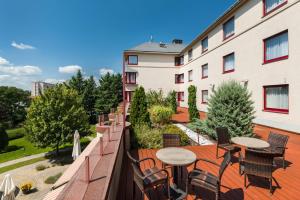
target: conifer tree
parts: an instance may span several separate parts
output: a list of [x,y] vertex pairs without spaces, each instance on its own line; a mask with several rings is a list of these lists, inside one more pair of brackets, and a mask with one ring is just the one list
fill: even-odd
[[190,121],[191,121],[196,118],[196,119],[199,118],[199,112],[197,108],[196,101],[196,93],[197,89],[194,85],[190,85],[192,86],[189,86],[188,91],[188,104],[189,108],[188,109],[189,113],[189,117]]
[[147,107],[147,102],[144,88],[142,87],[138,87],[134,92],[133,99],[130,108],[130,121],[133,127],[134,127],[139,124],[145,124],[150,125],[150,116]]
[[4,149],[8,146],[9,140],[7,133],[3,125],[1,123],[0,125],[0,152],[4,150],[6,150]]

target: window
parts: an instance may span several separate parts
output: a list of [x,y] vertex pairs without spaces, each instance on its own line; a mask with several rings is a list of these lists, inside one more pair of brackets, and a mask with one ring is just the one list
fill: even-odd
[[232,53],[223,57],[223,73],[227,73],[232,72],[235,70],[235,57],[234,53]]
[[202,79],[209,77],[208,76],[208,64],[204,64],[206,65],[202,65]]
[[178,102],[183,101],[184,101],[184,92],[177,92],[177,100]]
[[189,70],[188,73],[188,81],[193,81],[193,70]]
[[289,109],[289,102],[288,104],[289,98],[289,90],[288,85],[278,85],[274,86],[264,86],[264,110],[266,111],[279,112],[288,113]]
[[281,60],[289,58],[288,57],[288,31],[283,31],[285,32],[282,32],[264,40],[264,63],[267,63]]
[[136,84],[136,73],[134,72],[126,72],[126,77],[125,81],[126,79],[126,84]]
[[208,102],[208,90],[202,90],[202,103],[205,104]]
[[262,1],[264,2],[264,15],[266,15],[272,12],[286,4],[289,1],[285,0],[266,0]]
[[225,40],[234,35],[235,29],[234,31],[235,27],[234,22],[234,17],[232,17],[232,18],[228,20],[228,21],[223,24],[223,39]]
[[136,55],[129,55],[128,58],[128,64],[131,65],[138,65],[138,56]]
[[190,49],[188,52],[188,61],[191,61],[193,58],[193,49]]
[[125,99],[127,102],[131,102],[134,92],[135,91],[125,91]]
[[184,83],[184,74],[175,74],[175,82],[176,84],[180,83]]
[[175,66],[180,66],[184,64],[184,56],[178,56],[180,57],[175,57]]
[[208,37],[207,37],[201,41],[202,49],[202,53],[206,52],[208,49]]

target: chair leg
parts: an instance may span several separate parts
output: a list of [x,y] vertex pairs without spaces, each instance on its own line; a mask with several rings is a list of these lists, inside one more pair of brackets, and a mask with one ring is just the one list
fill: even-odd
[[272,177],[269,179],[270,183],[270,192],[272,195]]
[[136,187],[134,181],[133,184],[133,199],[135,199],[136,188],[134,187]]
[[168,199],[171,200],[170,191],[170,184],[168,180],[167,185],[167,187]]
[[285,157],[284,154],[282,159],[283,159],[282,163],[283,161],[283,165],[284,171],[286,169],[285,166]]
[[217,160],[218,158],[218,148],[217,146],[216,155]]
[[245,172],[244,175],[244,187],[246,190],[246,180],[247,182],[246,178],[247,180],[246,174]]

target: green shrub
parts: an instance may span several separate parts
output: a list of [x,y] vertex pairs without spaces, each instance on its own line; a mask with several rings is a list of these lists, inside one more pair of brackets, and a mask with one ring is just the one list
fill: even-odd
[[196,93],[197,89],[194,85],[190,85],[192,86],[189,86],[188,91],[188,105],[189,117],[190,121],[191,121],[196,118],[199,118],[199,112],[197,108],[196,101],[197,103],[196,97]]
[[53,176],[49,176],[44,182],[46,184],[53,184],[61,177],[62,173],[59,173]]
[[150,90],[150,91],[146,93],[147,104],[150,109],[151,107],[156,105],[167,106],[168,104],[168,103],[166,99],[165,97],[164,99],[163,91],[161,90],[157,91],[153,90]]
[[151,149],[161,148],[162,144],[161,132],[159,129],[151,128],[150,129],[148,125],[141,124],[134,126],[135,141],[136,139],[137,146],[138,148]]
[[6,150],[4,149],[8,146],[9,140],[7,133],[3,125],[1,123],[0,125],[0,152],[4,150]]
[[186,146],[190,144],[190,140],[186,133],[178,127],[172,124],[173,125],[168,125],[162,128],[162,133],[177,134],[179,134],[181,139],[181,146]]
[[44,166],[46,165],[40,164],[35,167],[37,171],[42,171],[46,169],[48,167]]
[[162,125],[169,123],[171,120],[172,115],[173,113],[172,108],[168,107],[166,107],[157,105],[150,108],[152,109],[149,110],[150,114],[150,117],[151,121],[153,124]]
[[168,94],[167,99],[168,105],[172,108],[173,112],[173,113],[177,113],[177,107],[176,92],[174,91],[172,91]]
[[8,133],[9,140],[12,140],[24,137],[26,133],[25,129],[23,128],[17,128],[13,129],[7,130],[7,135]]
[[145,91],[143,87],[138,87],[135,91],[133,97],[130,108],[130,120],[132,127],[133,127],[139,124],[145,124],[150,126],[150,116],[148,111],[146,98]]

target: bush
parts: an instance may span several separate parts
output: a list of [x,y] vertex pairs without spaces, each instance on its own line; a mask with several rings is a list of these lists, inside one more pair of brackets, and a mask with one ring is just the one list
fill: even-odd
[[30,193],[33,186],[34,185],[30,182],[26,182],[28,183],[24,183],[20,185],[20,188],[23,193],[26,194]]
[[61,177],[62,173],[59,173],[53,176],[49,176],[44,182],[46,184],[53,184]]
[[197,89],[194,85],[190,85],[192,86],[189,86],[188,91],[188,105],[189,117],[190,121],[191,121],[196,118],[199,118],[199,112],[197,108],[196,101],[197,101],[196,98],[196,93]]
[[172,91],[168,94],[167,99],[168,105],[172,108],[173,112],[173,113],[177,113],[177,107],[176,92],[174,91]]
[[13,129],[7,130],[7,135],[8,133],[9,140],[12,140],[24,137],[26,133],[25,129],[23,128],[17,128]]
[[150,112],[150,118],[152,123],[154,124],[163,125],[168,123],[172,120],[171,119],[173,112],[171,108],[170,107],[166,107],[157,105],[152,107],[151,108],[149,112]]
[[153,90],[149,90],[151,91],[147,92],[146,96],[147,102],[148,107],[151,108],[151,107],[156,105],[167,106],[168,104],[167,100],[166,99],[165,97],[164,99],[163,91],[161,90],[157,91]]
[[177,134],[179,134],[181,139],[181,146],[186,146],[190,144],[190,140],[186,133],[178,127],[174,125],[168,125],[162,128],[162,133]]
[[143,87],[139,87],[135,90],[132,102],[130,108],[130,120],[132,127],[139,124],[145,124],[150,126],[150,116],[148,111],[146,97],[145,92]]
[[37,171],[42,171],[46,169],[48,167],[44,166],[46,165],[40,164],[35,167]]
[[3,125],[1,123],[0,125],[0,152],[4,150],[6,150],[4,149],[8,146],[9,140],[7,133]]

